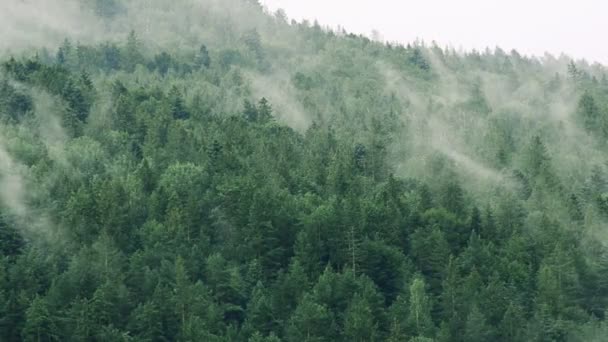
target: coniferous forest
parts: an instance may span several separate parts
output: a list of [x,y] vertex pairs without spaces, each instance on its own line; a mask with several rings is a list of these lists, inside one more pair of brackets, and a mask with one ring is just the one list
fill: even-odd
[[[608,341],[608,71],[604,66],[559,56],[524,56],[513,50],[458,51],[429,42],[387,43],[309,22],[290,21],[283,11],[268,13],[254,0],[79,0],[7,1],[14,12],[49,10],[48,18],[27,13],[18,39],[0,38],[0,162],[0,341],[241,341],[245,342],[356,341],[478,342],[487,341]],[[51,18],[59,24],[49,31],[39,22]]]

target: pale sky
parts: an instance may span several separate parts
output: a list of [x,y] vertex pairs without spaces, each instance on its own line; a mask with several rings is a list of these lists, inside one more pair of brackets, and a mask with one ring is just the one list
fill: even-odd
[[419,38],[429,43],[434,40],[441,46],[449,45],[468,50],[499,46],[507,52],[514,48],[522,54],[541,56],[546,52],[558,56],[563,52],[577,59],[583,58],[590,62],[600,62],[608,66],[608,0],[579,0],[573,1],[555,0],[375,0],[260,0],[272,12],[280,8],[285,10],[289,18],[298,20],[307,19],[311,21],[317,19],[321,25],[334,27],[341,26],[350,32],[361,33],[369,36],[374,29],[380,32],[385,40],[408,43]]

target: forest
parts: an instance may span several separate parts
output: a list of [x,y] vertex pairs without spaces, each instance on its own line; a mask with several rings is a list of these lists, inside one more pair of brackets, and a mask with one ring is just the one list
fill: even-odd
[[526,56],[497,48],[461,52],[432,42],[390,43],[309,22],[289,20],[284,11],[270,13],[254,0],[9,0],[0,6],[12,18],[0,25],[7,34],[0,37],[0,341],[218,341],[251,342],[375,341],[450,342],[516,341],[607,341],[608,329],[608,69],[563,55]]

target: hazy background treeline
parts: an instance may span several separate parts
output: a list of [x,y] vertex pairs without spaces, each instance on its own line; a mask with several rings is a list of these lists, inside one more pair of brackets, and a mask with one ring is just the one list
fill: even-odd
[[388,44],[306,22],[290,22],[282,12],[267,14],[255,1],[133,0],[11,0],[0,3],[0,29],[7,33],[0,42],[0,278],[0,341],[19,341],[601,341],[607,336],[608,272],[606,224],[608,217],[608,83],[605,67],[563,57],[528,57],[500,50],[460,52],[417,41],[409,45]]

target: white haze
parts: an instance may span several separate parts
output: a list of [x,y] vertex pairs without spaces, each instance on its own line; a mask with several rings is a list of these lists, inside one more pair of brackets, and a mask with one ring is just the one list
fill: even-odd
[[65,156],[65,146],[68,140],[68,137],[61,124],[61,111],[64,110],[52,96],[45,92],[40,91],[33,94],[36,118],[38,123],[38,130],[42,141],[46,147],[51,159],[63,166],[67,166],[67,162]]
[[318,20],[320,24],[335,27],[341,26],[347,30],[371,36],[376,29],[385,40],[406,43],[421,39],[427,42],[435,41],[442,46],[449,45],[459,48],[483,50],[487,47],[493,48],[499,46],[506,50],[517,49],[520,53],[541,56],[546,52],[556,55],[563,53],[592,62],[608,63],[608,45],[603,43],[603,34],[608,31],[608,21],[604,18],[608,12],[608,2],[593,0],[566,1],[560,0],[515,0],[511,1],[477,0],[452,1],[447,0],[406,1],[384,0],[261,0],[271,12],[283,8],[289,17],[298,20]]
[[26,166],[15,160],[7,150],[6,146],[10,143],[6,141],[4,134],[0,133],[0,203],[4,208],[9,209],[4,213],[9,215],[17,225],[17,227],[27,232],[27,236],[38,241],[51,243],[60,243],[65,241],[61,231],[57,229],[52,220],[47,212],[38,209],[31,205],[31,201],[35,196],[36,191],[29,185],[27,179],[30,175],[29,170]]
[[73,0],[1,0],[0,5],[0,50],[4,53],[8,51],[17,51],[28,48],[37,48],[41,46],[54,46],[67,37],[77,40],[94,37],[96,32],[100,32],[102,28],[100,21],[95,18],[92,12],[82,10],[78,2]]
[[[605,159],[600,151],[594,150],[591,138],[577,127],[572,120],[576,98],[566,86],[551,101],[546,112],[540,112],[529,100],[543,98],[543,79],[537,75],[517,75],[516,90],[505,74],[494,74],[472,68],[464,75],[446,65],[428,48],[423,52],[440,81],[431,91],[420,90],[420,80],[399,71],[387,61],[368,61],[370,68],[360,65],[369,76],[383,80],[385,93],[395,95],[404,108],[402,118],[411,123],[408,141],[397,141],[396,144],[411,143],[418,149],[410,156],[398,156],[394,161],[407,176],[424,175],[423,163],[417,170],[416,163],[438,152],[452,161],[466,180],[509,186],[509,179],[483,159],[480,147],[470,140],[472,133],[488,131],[489,120],[508,115],[534,124],[536,129],[562,127],[564,134],[561,141],[550,144],[553,155],[565,175],[586,173],[596,161]],[[406,43],[419,38],[476,49],[499,45],[506,51],[512,48],[541,56],[546,49],[555,54],[564,52],[594,60],[608,57],[608,45],[598,43],[592,38],[608,30],[604,21],[598,21],[603,5],[584,0],[570,6],[544,0],[523,6],[522,0],[501,4],[468,0],[459,2],[421,1],[409,3],[384,0],[371,1],[267,0],[265,4],[273,11],[283,6],[293,18],[319,19],[323,25],[336,26],[341,23],[349,30],[369,34],[373,28],[380,30],[386,40]],[[194,52],[203,41],[211,49],[239,46],[242,33],[254,28],[259,29],[263,47],[272,52],[274,48],[297,49],[302,42],[294,41],[289,29],[271,31],[263,24],[269,20],[237,0],[183,0],[172,2],[161,0],[132,0],[124,3],[123,12],[108,21],[95,16],[91,6],[80,0],[0,0],[0,55],[46,45],[52,51],[66,38],[88,44],[109,40],[124,42],[129,31],[134,29],[147,50],[157,48]],[[332,54],[326,51],[286,57],[267,74],[248,70],[242,72],[253,98],[267,97],[280,121],[302,132],[316,117],[304,108],[300,94],[292,85],[291,78],[295,71],[326,71],[322,65]],[[37,115],[41,120],[40,135],[54,162],[71,164],[64,156],[65,135],[55,112],[60,111],[50,97],[40,95],[35,97]],[[477,79],[491,111],[487,121],[466,111],[428,110],[431,101],[447,108],[456,108],[471,96],[467,87]],[[16,181],[4,185],[17,187],[4,201],[18,213],[26,211],[22,193],[23,187],[16,177],[9,154],[2,150],[6,176]],[[551,76],[556,72],[564,73],[569,59],[542,56],[544,74]],[[99,102],[94,105],[89,126],[94,127],[96,121],[109,120],[109,105]],[[239,111],[240,102],[232,101],[221,106],[226,111]],[[322,101],[332,99],[319,96],[319,115],[325,111]],[[168,80],[178,85],[181,81],[169,73]],[[374,108],[356,108],[368,113]],[[570,19],[578,24],[562,25]],[[336,59],[329,59],[327,65],[336,64]],[[564,33],[562,26],[572,30]]]
[[[102,19],[95,15],[93,0],[0,0],[0,55],[13,54],[29,49],[45,47],[53,50],[66,38],[76,42],[80,41],[89,44],[110,40],[124,40],[131,30],[135,30],[140,38],[151,46],[169,46],[186,50],[193,50],[199,47],[201,41],[205,41],[210,47],[216,44],[218,34],[233,34],[233,41],[222,40],[221,44],[231,45],[240,38],[240,32],[256,27],[260,19],[260,15],[252,15],[251,9],[238,0],[182,0],[175,2],[163,0],[132,0],[122,2],[119,14],[110,19]],[[227,25],[235,32],[222,31]]]
[[[124,41],[129,31],[133,29],[148,47],[161,46],[194,51],[201,42],[224,47],[238,44],[242,33],[253,28],[260,29],[263,43],[268,46],[290,46],[289,32],[268,32],[263,29],[265,19],[238,0],[181,0],[174,3],[163,0],[134,0],[124,3],[123,11],[110,20],[95,16],[90,1],[76,0],[2,0],[0,6],[0,54],[44,45],[53,49],[67,37],[76,42],[94,43],[106,40]],[[530,41],[554,27],[557,19],[572,18],[580,20],[584,9],[597,9],[586,0],[579,1],[574,7],[554,2],[543,7],[537,2],[525,5],[526,11],[520,11],[521,0],[517,0],[507,5],[469,0],[457,3],[436,1],[408,3],[384,0],[370,1],[320,1],[262,0],[271,11],[283,6],[294,18],[319,18],[322,24],[335,26],[342,22],[347,29],[367,33],[373,28],[379,29],[387,40],[408,42],[418,37],[443,43],[461,44],[468,48],[499,45],[504,49],[515,47],[524,52],[542,54],[541,50],[529,50]],[[488,123],[465,112],[429,113],[429,101],[451,108],[465,101],[470,95],[464,86],[476,78],[480,81],[481,89],[493,113],[510,112],[525,120],[544,121],[543,125],[559,125],[564,129],[566,144],[557,145],[555,155],[565,159],[580,146],[590,138],[572,123],[575,100],[566,88],[553,101],[543,117],[527,103],[531,98],[543,98],[541,80],[524,75],[517,75],[519,87],[513,90],[506,76],[473,70],[464,78],[443,64],[440,57],[426,49],[425,56],[440,79],[438,88],[430,93],[417,89],[417,80],[397,71],[388,62],[378,61],[374,65],[387,93],[393,93],[407,109],[402,115],[413,122],[412,129],[420,129],[419,125],[425,125],[431,137],[441,131],[448,143],[413,141],[424,150],[433,149],[456,161],[464,173],[486,175],[485,179],[501,182],[500,170],[491,170],[478,156],[478,151],[465,139],[471,132],[486,130]],[[318,62],[315,55],[307,55],[305,64],[293,59],[285,59],[285,65],[275,66],[269,74],[244,71],[253,98],[268,97],[279,120],[300,131],[305,130],[316,117],[305,110],[291,82],[294,67],[314,70]],[[40,134],[53,159],[62,163],[65,136],[56,115],[38,115],[43,119]],[[588,11],[586,19],[581,25],[566,25],[586,39],[575,39],[578,43],[588,41],[593,48],[601,49],[602,44],[595,44],[591,38],[600,31],[603,22],[594,27],[596,31],[585,31],[596,23],[599,11]],[[543,41],[537,48],[557,53],[564,51],[582,55],[568,47],[571,40],[565,39],[561,45],[549,46],[552,40]],[[557,59],[546,56],[542,58],[546,68],[563,73],[568,58]],[[37,96],[37,112],[57,113],[56,105],[48,98]],[[500,15],[518,19],[515,26],[513,20],[497,18],[492,9],[500,9]],[[94,112],[108,112],[102,103],[96,103]],[[573,171],[577,161],[563,160]],[[544,24],[535,31],[530,28],[531,22]],[[92,115],[92,123],[105,115]],[[424,122],[431,114],[435,117],[429,122]],[[586,155],[597,154],[587,148]],[[556,37],[561,30],[554,30],[552,35]]]
[[15,162],[4,146],[5,145],[4,138],[0,135],[0,197],[3,205],[10,209],[12,214],[21,218],[25,218],[28,212],[25,197],[25,192],[24,181],[22,175],[24,171],[22,166]]
[[275,113],[280,121],[301,132],[304,132],[310,124],[310,119],[300,104],[296,99],[295,90],[292,84],[290,77],[287,73],[283,72],[266,76],[262,75],[248,74],[247,75],[251,82],[251,89],[255,98],[260,98],[264,97],[269,100]]

